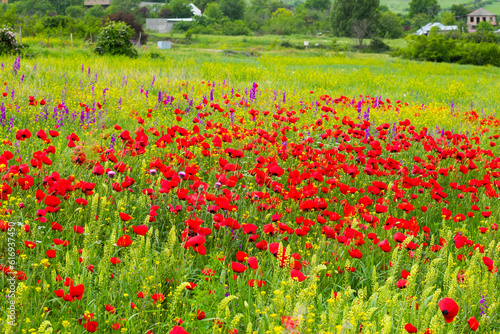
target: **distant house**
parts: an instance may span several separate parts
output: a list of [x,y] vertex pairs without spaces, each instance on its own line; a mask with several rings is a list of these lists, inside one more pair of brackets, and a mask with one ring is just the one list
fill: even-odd
[[458,31],[458,26],[455,25],[449,26],[444,25],[438,22],[434,23],[429,23],[421,28],[414,34],[418,36],[421,35],[428,35],[432,28],[437,27],[438,29],[438,33],[444,33],[452,31]]
[[159,33],[166,33],[170,32],[173,28],[174,25],[179,22],[191,22],[194,20],[191,18],[179,18],[171,19],[161,18],[159,19],[146,19],[146,28],[156,32]]
[[[159,33],[167,33],[171,31],[176,23],[181,22],[190,22],[194,20],[193,18],[160,18],[158,19],[146,19],[146,28]],[[193,16],[199,16],[203,15],[200,9],[195,6],[194,4],[190,3],[191,11]]]
[[496,14],[490,12],[482,8],[479,9],[472,12],[467,15],[467,26],[469,31],[474,31],[478,27],[477,26],[481,21],[488,22],[494,25],[495,26],[497,25],[496,20]]
[[109,7],[111,5],[111,1],[113,0],[85,0],[84,2],[84,6],[87,7],[92,7],[96,5],[99,5],[104,7],[105,8]]
[[0,3],[4,4],[8,4],[8,0],[1,0]]

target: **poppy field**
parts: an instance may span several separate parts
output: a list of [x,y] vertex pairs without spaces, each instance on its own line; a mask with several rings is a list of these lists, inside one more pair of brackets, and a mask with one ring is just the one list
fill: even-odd
[[[389,75],[370,76],[364,60],[334,59],[315,68],[340,65],[360,66],[365,79],[347,74],[344,80],[312,72],[301,58],[263,58],[260,69],[238,59],[199,63],[194,57],[165,63],[117,58],[91,58],[76,55],[73,59],[0,58],[0,177],[0,330],[5,333],[276,333],[500,333],[500,241],[498,227],[500,184],[500,127],[493,90],[471,90],[468,81],[452,82],[407,76],[419,86],[417,95],[402,76],[399,82]],[[290,78],[277,72],[292,63],[297,69]],[[444,73],[454,67],[442,64]],[[407,70],[416,75],[416,67]]]

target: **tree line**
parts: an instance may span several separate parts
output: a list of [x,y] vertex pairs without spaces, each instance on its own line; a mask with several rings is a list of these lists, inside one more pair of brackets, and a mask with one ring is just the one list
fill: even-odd
[[[193,22],[176,24],[175,30],[199,34],[238,35],[251,35],[275,34],[280,35],[329,33],[335,36],[357,38],[361,47],[365,38],[379,37],[385,39],[397,39],[415,31],[425,24],[438,21],[446,25],[458,25],[465,30],[465,16],[479,4],[471,4],[467,6],[457,4],[445,9],[440,7],[438,0],[410,0],[408,10],[405,14],[391,12],[388,7],[380,4],[380,0],[191,0],[149,0],[146,6],[141,5],[141,0],[112,0],[111,6],[105,9],[101,6],[84,7],[84,0],[15,0],[0,6],[0,21],[15,28],[21,28],[25,35],[47,34],[52,35],[72,33],[78,37],[89,38],[96,35],[108,19],[125,22],[134,29],[136,40],[140,35],[142,43],[146,41],[148,35],[143,31],[146,18],[185,18],[193,16],[189,5],[192,1],[205,15],[195,17]],[[485,23],[483,29],[493,29]]]

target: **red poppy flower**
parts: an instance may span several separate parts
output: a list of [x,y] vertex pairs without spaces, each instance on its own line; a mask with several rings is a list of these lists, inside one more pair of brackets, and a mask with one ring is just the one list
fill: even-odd
[[205,312],[198,309],[197,311],[197,315],[196,316],[197,320],[202,320],[206,317]]
[[138,225],[140,226],[135,226],[133,227],[133,231],[137,234],[144,236],[148,231],[150,229],[145,225]]
[[450,298],[444,298],[439,301],[438,305],[444,317],[446,322],[448,323],[452,322],[457,314],[458,314],[459,308],[458,304],[452,299]]
[[252,257],[248,258],[247,262],[250,268],[255,270],[259,267],[257,259],[255,257]]
[[236,255],[236,258],[238,262],[242,262],[246,261],[249,257],[247,253],[240,251],[238,251]]
[[121,263],[121,259],[120,261],[119,259],[115,257],[111,257],[110,262],[115,265]]
[[69,291],[69,292],[71,296],[76,298],[79,300],[81,300],[84,292],[85,290],[85,288],[83,284],[79,284],[75,286],[71,285]]
[[59,198],[55,196],[46,196],[44,202],[45,204],[50,207],[57,207],[61,202]]
[[239,273],[244,273],[242,272],[246,271],[247,267],[242,264],[238,262],[232,262],[231,267],[234,272]]
[[170,332],[168,333],[171,334],[189,334],[183,327],[179,326],[174,326]]
[[117,246],[123,247],[127,247],[131,245],[133,242],[130,237],[129,235],[123,235],[125,236],[121,236],[117,241]]
[[162,293],[159,293],[151,295],[152,300],[153,298],[153,300],[155,304],[158,300],[158,302],[162,302],[165,298],[163,294]]
[[36,244],[34,242],[28,241],[24,241],[25,246],[31,249],[36,249]]
[[417,328],[410,323],[407,323],[405,326],[405,330],[409,333],[416,333],[418,332]]
[[84,228],[80,226],[73,226],[73,229],[75,233],[82,234],[84,233]]
[[98,327],[98,322],[94,321],[89,321],[85,323],[83,327],[87,330],[87,331],[92,333],[97,331]]
[[292,279],[297,281],[300,282],[304,281],[307,277],[301,272],[297,270],[293,269],[295,270],[291,270],[290,274]]
[[479,323],[475,317],[472,317],[468,319],[468,323],[470,328],[472,331],[476,331],[478,329],[479,325]]
[[134,218],[131,217],[131,216],[126,213],[119,213],[120,219],[123,221],[128,221]]
[[74,201],[79,205],[85,206],[88,205],[88,201],[82,198],[78,198]]
[[115,307],[111,306],[110,304],[106,304],[105,307],[106,311],[111,312],[109,313],[114,314],[116,311]]
[[380,247],[381,250],[385,252],[389,252],[391,251],[391,247],[387,239],[382,240],[384,241],[379,242],[377,246]]
[[48,258],[55,258],[56,256],[56,251],[52,249],[51,250],[47,250],[46,254]]
[[406,279],[402,279],[398,281],[396,285],[399,289],[403,289],[407,287],[407,285],[406,287],[407,283]]
[[349,255],[354,258],[358,258],[358,259],[362,258],[363,255],[360,250],[356,249],[352,249],[354,250],[348,250]]

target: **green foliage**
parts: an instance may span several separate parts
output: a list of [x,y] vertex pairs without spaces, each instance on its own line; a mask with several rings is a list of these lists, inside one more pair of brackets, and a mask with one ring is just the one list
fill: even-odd
[[379,0],[334,0],[332,7],[330,19],[334,35],[340,37],[351,37],[353,34],[353,25],[361,20],[366,20],[373,24],[377,22],[378,18],[378,14]]
[[453,62],[463,64],[500,66],[500,47],[497,43],[483,42],[478,36],[475,40],[469,37],[464,37],[460,34],[459,39],[449,38],[454,35],[433,34],[428,36],[407,36],[408,46],[395,54],[404,57],[402,58],[430,61],[439,62]]
[[132,58],[138,57],[137,51],[130,40],[134,33],[132,29],[124,22],[119,22],[111,21],[108,25],[102,28],[98,36],[96,45],[93,52],[100,55],[108,54],[113,55],[125,55]]
[[109,6],[106,10],[107,15],[121,12],[130,13],[138,7],[141,1],[142,0],[113,0],[111,6]]
[[66,15],[73,18],[81,18],[85,15],[85,11],[83,7],[81,6],[71,6],[66,8]]
[[21,50],[21,46],[19,44],[16,39],[16,35],[15,34],[11,28],[6,26],[3,26],[0,30],[0,55],[7,54],[19,54]]
[[87,10],[86,15],[98,18],[101,18],[105,16],[106,15],[104,10],[102,6],[98,5],[95,5]]
[[318,10],[320,11],[325,10],[329,10],[331,7],[331,1],[329,0],[306,0],[304,4],[305,7],[312,10]]
[[419,14],[426,14],[432,17],[436,15],[439,11],[440,7],[437,0],[411,0],[409,4],[409,16],[412,17]]
[[42,23],[45,28],[53,29],[60,28],[66,28],[70,20],[68,17],[64,16],[47,16],[42,19]]
[[251,31],[242,20],[235,20],[233,21],[229,21],[224,23],[222,30],[224,35],[233,36],[244,35],[246,36],[251,35]]
[[217,3],[209,3],[206,7],[203,14],[209,18],[216,20],[220,20],[223,18],[224,14],[221,9],[219,4]]
[[170,3],[170,7],[172,11],[172,16],[176,18],[188,18],[192,17],[192,14],[191,9],[189,5],[189,1],[187,0],[174,0]]
[[444,12],[442,15],[441,19],[441,23],[445,25],[457,25],[457,22],[453,13],[449,12]]
[[451,12],[454,13],[455,16],[465,16],[471,11],[468,9],[462,4],[456,5],[458,4],[455,4],[451,6]]
[[387,51],[390,49],[388,45],[380,38],[379,37],[375,37],[371,39],[368,49],[370,52],[377,53],[382,53]]
[[378,36],[385,38],[394,39],[401,38],[404,34],[402,25],[401,20],[398,15],[390,11],[386,11],[381,14],[378,27]]
[[144,31],[143,26],[136,18],[133,14],[129,13],[121,12],[109,15],[109,20],[119,22],[123,22],[133,29],[134,33],[132,37],[136,41],[140,38],[140,43],[143,44],[147,43],[149,35]]
[[244,18],[244,16],[246,4],[245,0],[219,0],[220,8],[224,14],[228,17],[233,20],[240,20]]
[[483,21],[481,21],[478,25],[476,29],[476,31],[483,32],[493,32],[495,29],[493,25],[489,22]]
[[158,18],[171,18],[173,17],[173,13],[171,7],[168,5],[164,5],[166,6],[163,6],[158,14]]

